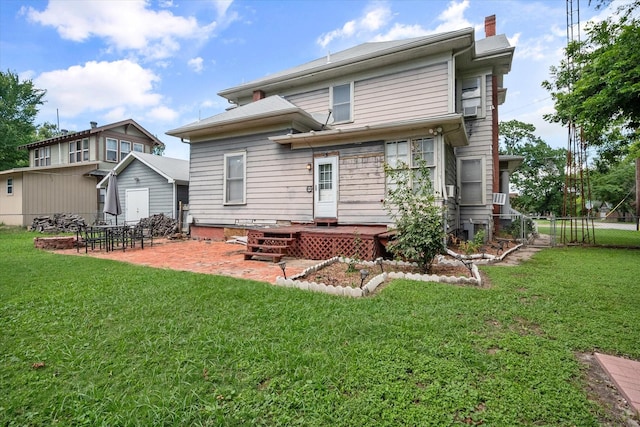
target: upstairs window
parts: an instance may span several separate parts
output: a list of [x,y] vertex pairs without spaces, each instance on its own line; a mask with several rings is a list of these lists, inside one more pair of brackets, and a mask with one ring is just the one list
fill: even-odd
[[246,202],[245,196],[246,192],[246,152],[236,152],[234,153],[229,153],[224,155],[224,203],[229,205],[236,204],[245,204]]
[[34,150],[34,162],[35,166],[47,166],[51,165],[50,147],[43,147]]
[[7,195],[12,195],[13,193],[13,178],[7,178],[7,184],[6,191]]
[[131,151],[131,142],[125,141],[120,141],[120,161],[122,161]]
[[110,138],[106,138],[106,161],[115,162],[119,161],[118,160],[118,141],[115,139]]
[[353,83],[348,83],[343,85],[333,86],[331,92],[331,103],[334,122],[345,122],[352,121],[353,90]]
[[85,161],[89,161],[89,140],[85,138],[85,139],[69,142],[69,163],[73,163]]
[[462,80],[461,97],[461,112],[463,116],[471,118],[475,117],[482,116],[482,80],[480,76],[474,76]]
[[133,143],[133,151],[136,152],[144,152],[144,148],[143,144],[139,143]]

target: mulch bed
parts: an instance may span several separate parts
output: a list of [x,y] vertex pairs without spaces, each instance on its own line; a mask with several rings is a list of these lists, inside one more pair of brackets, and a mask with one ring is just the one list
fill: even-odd
[[[368,271],[369,275],[365,278],[364,284],[373,277],[381,273],[380,266],[369,266],[357,263],[350,269],[349,264],[341,262],[335,262],[316,271],[305,276],[304,280],[333,286],[352,287],[360,287],[362,282],[360,271],[364,269]],[[450,265],[437,263],[433,265],[431,270],[428,274],[443,276],[468,277],[473,277],[467,267],[460,265]],[[394,265],[384,264],[384,271],[389,272],[393,271],[398,272],[422,274],[417,267],[408,265]]]

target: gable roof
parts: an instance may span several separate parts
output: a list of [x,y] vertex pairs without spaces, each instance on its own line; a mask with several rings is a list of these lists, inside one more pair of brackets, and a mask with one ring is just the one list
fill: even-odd
[[65,134],[19,146],[18,149],[27,149],[36,148],[49,145],[56,143],[76,140],[80,137],[84,137],[110,129],[122,126],[128,126],[126,125],[134,126],[146,136],[153,141],[155,146],[160,146],[165,145],[157,138],[132,119],[128,119],[122,121],[101,126],[93,127],[89,129]]
[[233,108],[214,116],[166,132],[166,134],[191,141],[192,138],[204,135],[211,136],[214,129],[216,134],[236,132],[250,133],[252,129],[261,126],[280,124],[288,125],[302,131],[308,131],[314,129],[321,129],[323,124],[319,122],[310,114],[278,95],[274,95],[245,105]]
[[422,56],[432,55],[440,52],[463,49],[472,45],[474,41],[474,28],[466,28],[460,30],[401,40],[365,43],[276,73],[222,91],[217,94],[237,103],[240,98],[250,96],[254,90],[263,90],[276,91],[295,82],[296,85],[305,84],[371,68],[400,62],[409,59]]
[[[130,152],[123,160],[114,167],[113,171],[117,174],[124,170],[136,159],[166,179],[169,184],[176,183],[181,185],[185,185],[189,183],[189,161],[150,154],[137,152]],[[108,181],[108,175],[97,184],[96,188],[105,188]]]

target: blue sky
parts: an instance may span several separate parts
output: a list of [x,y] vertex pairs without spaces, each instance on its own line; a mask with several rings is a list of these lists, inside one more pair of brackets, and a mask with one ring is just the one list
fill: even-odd
[[[566,41],[565,0],[534,1],[518,0],[415,0],[364,1],[358,0],[297,0],[279,1],[215,0],[83,1],[79,0],[35,1],[1,0],[0,5],[0,69],[13,71],[47,92],[36,123],[59,122],[61,129],[88,130],[90,120],[105,124],[129,118],[134,119],[166,144],[165,156],[188,159],[188,145],[164,133],[169,130],[224,111],[228,104],[217,92],[364,42],[407,38],[470,27],[476,28],[476,39],[484,38],[484,17],[496,14],[498,34],[504,33],[516,48],[511,72],[505,77],[504,84],[508,89],[506,102],[500,107],[500,120],[518,119],[536,126],[538,135],[554,147],[566,147],[567,133],[562,127],[544,122],[542,115],[553,110],[552,101],[540,83],[549,77],[549,67],[560,63]],[[609,13],[588,8],[587,1],[581,1],[581,23]]]

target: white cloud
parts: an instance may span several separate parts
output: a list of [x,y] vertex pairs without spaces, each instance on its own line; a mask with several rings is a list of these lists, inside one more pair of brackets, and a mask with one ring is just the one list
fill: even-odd
[[159,106],[151,109],[146,115],[146,117],[153,121],[160,122],[165,122],[172,121],[177,119],[179,115],[176,111],[168,107],[164,106]]
[[127,59],[113,62],[100,62],[92,61],[82,65],[73,66],[66,69],[56,70],[42,73],[33,80],[36,86],[47,90],[45,108],[56,108],[66,117],[73,117],[89,111],[101,113],[107,111],[106,116],[120,119],[137,111],[160,105],[163,99],[161,95],[154,90],[154,86],[160,79],[156,74]]
[[54,27],[62,38],[78,42],[83,42],[93,37],[103,38],[108,45],[108,51],[112,48],[119,51],[133,51],[149,59],[161,59],[169,57],[180,49],[180,41],[184,39],[205,39],[211,35],[216,26],[215,21],[202,27],[194,17],[178,17],[168,10],[150,10],[148,1],[137,1],[88,1],[78,2],[50,1],[42,12],[29,6],[26,13],[30,21],[46,26]]
[[362,16],[356,19],[348,21],[340,28],[331,31],[320,36],[317,40],[317,44],[325,49],[332,41],[340,39],[348,38],[362,34],[366,36],[386,26],[390,22],[392,15],[389,6],[384,2],[373,2],[365,10]]
[[193,58],[188,61],[188,65],[193,71],[197,73],[201,73],[203,70],[203,58],[201,57],[195,57],[197,58]]
[[377,42],[403,39],[456,30],[475,26],[463,16],[470,5],[469,0],[453,1],[449,2],[446,9],[437,17],[438,25],[434,28],[427,28],[417,24],[406,24],[396,23],[389,28],[393,15],[387,3],[381,2],[375,2],[370,4],[359,18],[347,22],[340,28],[321,35],[317,40],[317,44],[325,48],[331,43],[340,39],[356,38],[357,43],[364,40]]

